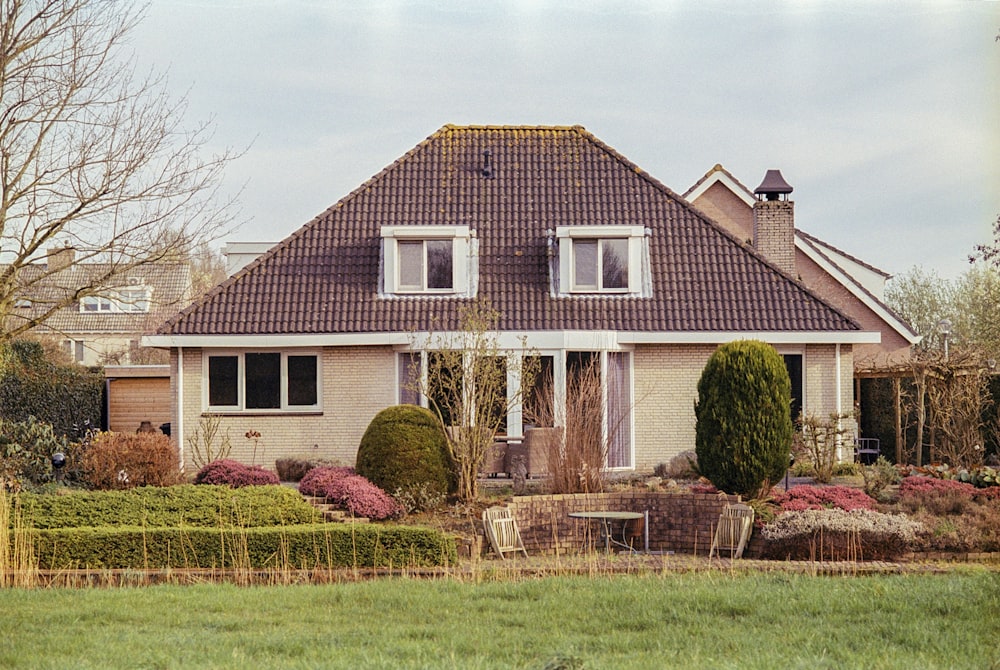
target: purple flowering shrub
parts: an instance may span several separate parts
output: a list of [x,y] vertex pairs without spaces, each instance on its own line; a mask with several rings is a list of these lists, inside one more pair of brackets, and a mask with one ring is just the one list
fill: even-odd
[[327,492],[328,488],[333,485],[333,482],[346,476],[356,474],[353,468],[349,467],[316,467],[309,470],[302,478],[299,483],[299,491],[304,495],[319,497],[328,497]]
[[317,467],[309,471],[300,483],[299,489],[302,494],[326,498],[350,512],[354,516],[365,517],[376,520],[399,518],[404,511],[401,505],[384,491],[365,478],[356,474],[352,468],[338,467]]
[[207,464],[198,472],[194,480],[195,484],[226,485],[236,488],[247,486],[279,485],[280,481],[276,474],[264,469],[260,466],[249,466],[230,459],[221,459]]
[[785,492],[776,493],[773,497],[773,501],[783,512],[808,510],[839,509],[847,511],[858,509],[876,510],[876,501],[871,497],[859,489],[846,486],[820,486],[798,485]]

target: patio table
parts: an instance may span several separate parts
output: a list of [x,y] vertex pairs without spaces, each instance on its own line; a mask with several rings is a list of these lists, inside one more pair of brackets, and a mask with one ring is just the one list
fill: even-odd
[[[625,541],[624,533],[627,521],[645,518],[645,514],[637,512],[599,510],[597,511],[587,511],[569,512],[568,517],[600,522],[606,553],[610,553],[612,545],[616,545],[633,552],[633,547]],[[615,524],[621,524],[621,541],[615,539],[613,531]]]

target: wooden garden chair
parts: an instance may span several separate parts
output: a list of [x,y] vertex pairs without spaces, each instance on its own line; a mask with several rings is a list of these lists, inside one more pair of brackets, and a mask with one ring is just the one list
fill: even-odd
[[733,558],[741,558],[751,533],[754,516],[754,510],[746,504],[729,504],[723,510],[714,537],[711,547],[709,557],[715,556],[722,557],[722,552]]
[[520,536],[516,521],[507,507],[491,507],[483,512],[483,521],[485,533],[493,549],[502,559],[506,559],[505,552],[513,552],[520,551],[527,558],[527,553]]

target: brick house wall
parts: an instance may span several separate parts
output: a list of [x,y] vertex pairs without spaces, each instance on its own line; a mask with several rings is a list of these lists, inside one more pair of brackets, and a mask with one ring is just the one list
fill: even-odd
[[[694,404],[697,397],[697,384],[705,365],[718,345],[667,345],[638,347],[634,354],[635,465],[638,471],[651,471],[657,464],[665,463],[678,454],[695,448],[695,420]],[[853,358],[850,346],[841,345],[839,403],[836,369],[837,345],[810,345],[795,350],[803,355],[805,372],[804,391],[806,412],[824,419],[841,408],[841,412],[850,412],[853,406]]]
[[[220,414],[220,434],[228,433],[232,449],[230,457],[243,462],[260,464],[273,470],[275,459],[286,457],[323,459],[353,466],[361,438],[375,414],[396,402],[396,378],[395,357],[391,347],[327,347],[322,350],[322,411],[300,413],[248,412]],[[202,349],[185,349],[183,353],[183,431],[190,437],[204,418]],[[175,350],[172,359],[171,391],[174,400],[173,415],[178,416],[176,384],[178,358]],[[250,429],[261,433],[255,453],[253,442],[244,437]],[[189,471],[193,467],[190,454],[185,452],[185,465]],[[186,437],[181,445],[184,452],[189,451]]]
[[[653,551],[705,555],[709,552],[715,528],[723,509],[727,504],[740,502],[740,497],[720,494],[674,493],[641,491],[592,494],[515,496],[509,506],[517,522],[524,545],[530,554],[555,554],[578,553],[596,530],[591,521],[569,518],[568,513],[593,510],[648,512],[649,526],[649,549]],[[625,534],[639,550],[645,546],[641,522],[631,523]]]

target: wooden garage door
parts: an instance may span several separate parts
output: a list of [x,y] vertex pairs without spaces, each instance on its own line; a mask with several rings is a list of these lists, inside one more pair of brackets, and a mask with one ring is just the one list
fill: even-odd
[[143,421],[150,421],[153,427],[158,429],[160,425],[171,420],[170,405],[170,378],[122,378],[109,380],[109,399],[108,418],[110,430],[114,432],[135,432]]

